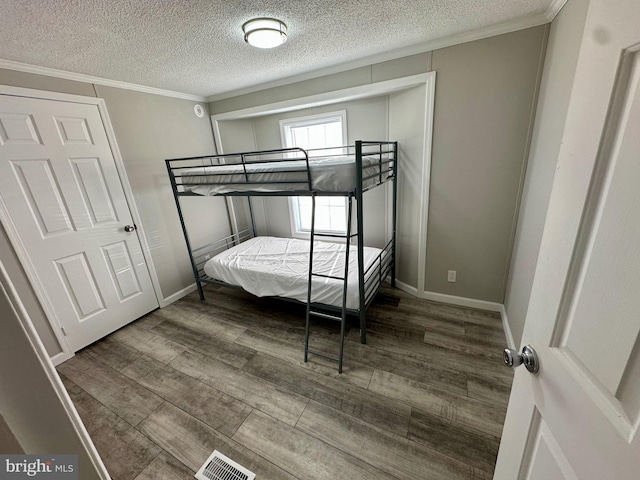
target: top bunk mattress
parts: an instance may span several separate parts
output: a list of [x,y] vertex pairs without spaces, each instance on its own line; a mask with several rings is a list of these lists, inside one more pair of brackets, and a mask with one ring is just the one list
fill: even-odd
[[[310,242],[307,240],[262,236],[253,238],[231,248],[208,260],[204,266],[204,271],[208,276],[240,287],[257,296],[276,296],[294,299],[306,303],[307,301],[309,257]],[[317,241],[314,245],[314,273],[338,277],[344,277],[346,245]],[[343,284],[341,280],[319,277],[313,277],[311,303],[319,303],[342,307]],[[347,292],[347,308],[356,310],[359,306],[359,300],[357,248],[351,247],[349,257],[349,270]],[[382,250],[371,247],[364,247],[364,271],[375,262]]]
[[[310,158],[308,172],[305,160],[248,162],[244,164],[226,164],[183,169],[175,180],[185,191],[201,195],[215,195],[239,192],[280,192],[287,191],[350,192],[354,190],[357,184],[355,155],[345,155],[332,157]],[[362,157],[363,188],[367,188],[386,180],[392,174],[387,155],[367,155]],[[309,189],[309,174],[311,178],[311,189]]]

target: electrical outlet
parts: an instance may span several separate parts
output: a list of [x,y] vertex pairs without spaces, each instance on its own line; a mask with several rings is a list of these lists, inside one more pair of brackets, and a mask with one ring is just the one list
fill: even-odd
[[456,282],[457,272],[458,271],[452,270],[448,270],[447,282],[454,283]]

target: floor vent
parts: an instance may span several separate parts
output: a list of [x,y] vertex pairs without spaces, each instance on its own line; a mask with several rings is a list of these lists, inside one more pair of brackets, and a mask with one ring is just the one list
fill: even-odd
[[212,454],[205,462],[196,474],[194,478],[201,480],[255,480],[255,474],[235,462],[216,450]]

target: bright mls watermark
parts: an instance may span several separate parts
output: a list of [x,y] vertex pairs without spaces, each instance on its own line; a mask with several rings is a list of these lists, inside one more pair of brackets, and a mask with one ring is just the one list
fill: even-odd
[[8,455],[0,454],[0,480],[40,479],[55,480],[78,480],[78,455]]

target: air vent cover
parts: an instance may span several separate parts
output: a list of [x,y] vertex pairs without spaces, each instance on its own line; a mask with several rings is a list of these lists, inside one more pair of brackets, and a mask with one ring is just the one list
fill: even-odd
[[215,450],[209,458],[205,461],[203,465],[196,474],[195,478],[199,480],[255,480],[255,474],[235,462],[216,450]]

